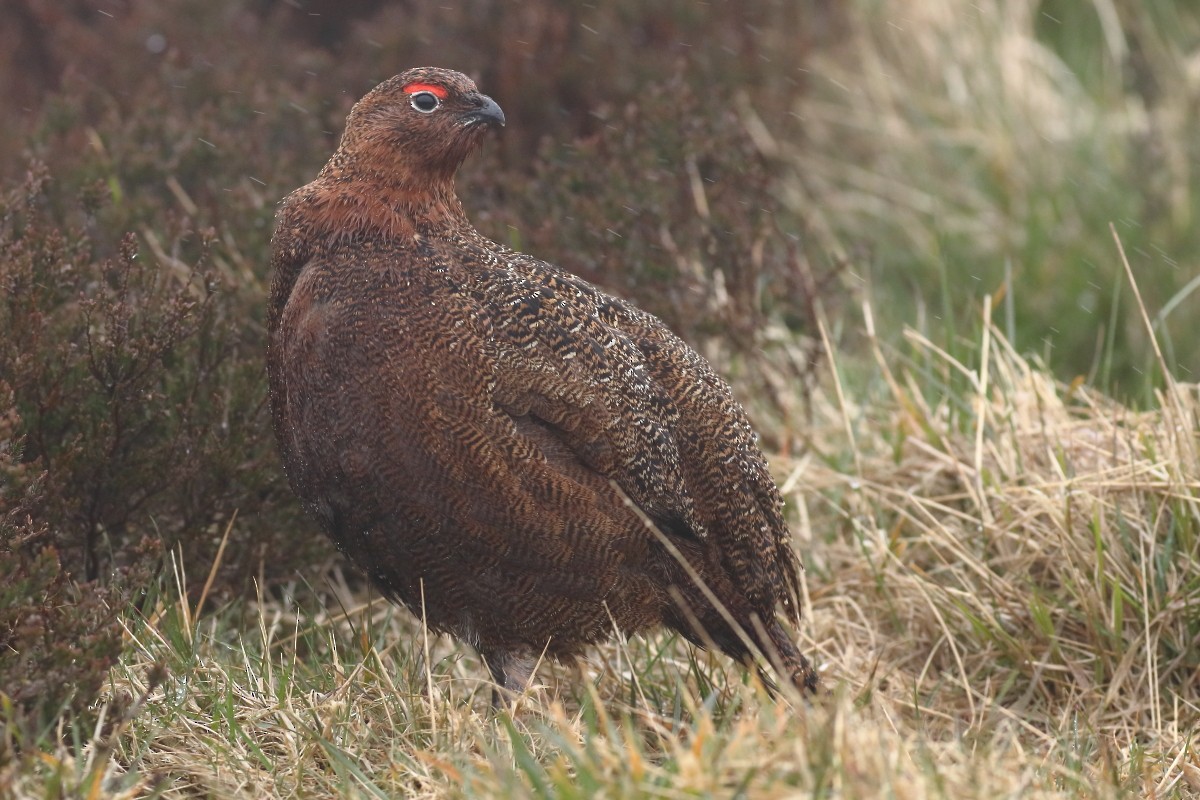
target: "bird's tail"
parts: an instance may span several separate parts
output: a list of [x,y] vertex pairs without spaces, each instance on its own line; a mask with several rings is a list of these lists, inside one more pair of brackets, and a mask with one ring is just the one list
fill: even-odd
[[[703,647],[713,647],[748,666],[760,664],[759,656],[765,661],[771,671],[782,680],[791,683],[802,694],[815,692],[819,682],[818,674],[794,642],[787,628],[775,617],[764,621],[757,613],[735,606],[716,609],[708,597],[676,597],[677,615],[667,623],[694,643]],[[769,689],[774,689],[774,683],[761,666],[759,672]]]

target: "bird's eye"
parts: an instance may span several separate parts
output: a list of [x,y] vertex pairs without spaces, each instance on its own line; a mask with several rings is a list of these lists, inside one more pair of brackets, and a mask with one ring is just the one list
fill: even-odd
[[436,95],[428,91],[422,91],[414,93],[410,97],[410,103],[414,109],[422,113],[430,113],[437,109],[441,101]]

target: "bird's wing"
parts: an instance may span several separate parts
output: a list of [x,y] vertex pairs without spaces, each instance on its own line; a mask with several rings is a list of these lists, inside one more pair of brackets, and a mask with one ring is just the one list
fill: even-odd
[[518,257],[514,266],[492,272],[476,284],[482,309],[488,309],[491,341],[497,361],[493,399],[512,419],[536,422],[542,440],[566,449],[589,468],[613,481],[667,534],[694,537],[711,546],[758,610],[773,609],[778,602],[798,612],[798,565],[781,511],[781,500],[744,412],[709,364],[656,319],[551,266]]

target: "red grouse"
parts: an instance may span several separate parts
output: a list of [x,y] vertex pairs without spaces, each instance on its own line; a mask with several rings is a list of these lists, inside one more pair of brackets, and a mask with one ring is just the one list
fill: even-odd
[[284,199],[272,243],[268,367],[274,426],[291,486],[335,543],[391,598],[479,650],[498,685],[519,693],[542,653],[563,658],[610,636],[666,625],[698,645],[712,644],[745,663],[758,651],[799,688],[813,690],[818,678],[776,616],[799,620],[798,564],[781,511],[781,499],[742,407],[707,362],[654,317],[561,269],[490,241],[473,229],[454,190],[454,174],[491,128],[504,125],[502,109],[460,72],[419,67],[383,82],[354,105],[338,148],[315,180]]

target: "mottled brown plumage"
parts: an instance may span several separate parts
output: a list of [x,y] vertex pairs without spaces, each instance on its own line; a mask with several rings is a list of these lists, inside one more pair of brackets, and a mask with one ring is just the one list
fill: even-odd
[[812,689],[817,678],[777,618],[778,609],[799,620],[798,569],[779,495],[744,413],[710,365],[656,318],[560,269],[487,240],[471,226],[453,189],[454,173],[491,127],[504,124],[501,110],[460,73],[422,67],[381,83],[352,109],[339,148],[317,178],[283,201],[272,246],[268,363],[274,426],[292,487],[335,542],[386,594],[479,650],[499,684],[519,692],[541,653],[567,657],[619,630],[630,633],[662,625],[749,662],[752,644],[799,686]]

